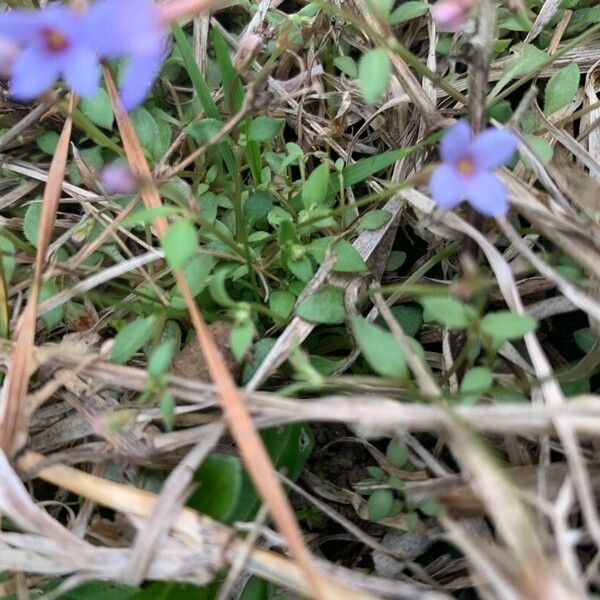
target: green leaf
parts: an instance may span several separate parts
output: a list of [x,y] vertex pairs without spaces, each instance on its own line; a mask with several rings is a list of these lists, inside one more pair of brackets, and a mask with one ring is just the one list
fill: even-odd
[[412,304],[407,305],[398,305],[391,307],[391,311],[394,317],[402,327],[406,335],[412,338],[419,330],[423,322],[423,311],[420,306]]
[[247,199],[243,206],[243,219],[249,228],[250,227],[265,218],[266,218],[273,206],[273,197],[271,193],[266,191],[257,191]]
[[[351,273],[366,272],[368,268],[360,254],[351,243],[346,240],[342,239],[335,242],[332,247],[332,251],[336,257],[336,261],[333,270],[337,272]],[[332,240],[331,236],[314,240],[308,248],[311,253],[320,264],[324,261],[327,247],[331,245]]]
[[162,342],[152,350],[148,363],[147,371],[153,377],[157,378],[164,374],[169,369],[175,350],[175,344],[173,338]]
[[129,600],[135,598],[140,588],[130,587],[105,581],[92,581],[80,585],[64,594],[60,595],[59,600]]
[[392,251],[389,256],[386,264],[385,271],[394,271],[401,267],[404,263],[406,259],[406,252],[402,251]]
[[436,321],[443,324],[449,328],[466,328],[474,316],[472,309],[454,298],[446,297],[438,297],[432,296],[422,298],[418,301],[424,306],[424,320],[428,322],[431,321]]
[[419,509],[424,515],[429,516],[436,516],[440,513],[441,509],[441,505],[437,501],[433,499],[429,499],[418,505]]
[[112,129],[114,120],[114,115],[111,101],[107,93],[104,88],[100,88],[94,97],[86,99],[82,98],[80,102],[81,111],[95,124],[108,130]]
[[155,147],[156,141],[160,134],[158,125],[152,114],[144,108],[140,107],[130,113],[130,119],[133,125],[141,145],[147,157],[155,160]]
[[219,133],[223,126],[222,120],[210,118],[206,118],[193,123],[186,128],[186,132],[197,142],[200,144],[206,144],[215,136]]
[[428,5],[422,2],[413,1],[402,2],[398,8],[393,11],[390,17],[390,24],[395,25],[414,19],[427,13],[429,9]]
[[388,444],[386,451],[386,456],[389,463],[393,466],[397,468],[401,468],[405,464],[408,459],[408,454],[406,446],[404,444],[399,442],[396,438],[392,438]]
[[386,210],[372,210],[362,216],[358,224],[358,230],[377,230],[387,224],[392,216],[390,212]]
[[41,202],[33,202],[28,207],[24,217],[23,228],[23,232],[28,241],[34,246],[37,247],[38,235],[42,210],[42,206]]
[[514,47],[515,52],[515,56],[508,62],[504,73],[492,91],[489,97],[494,97],[506,84],[519,77],[533,73],[544,65],[548,59],[548,55],[531,44],[519,44]]
[[381,490],[375,490],[368,499],[367,508],[369,520],[376,522],[391,515],[394,507],[394,495],[390,490],[385,489]]
[[589,353],[598,340],[598,336],[589,327],[574,331],[574,338],[577,345],[585,354]]
[[307,297],[298,307],[296,312],[298,316],[312,322],[328,324],[336,324],[344,322],[346,315],[346,310],[344,302],[344,291],[338,287],[332,286],[327,286]]
[[169,217],[177,215],[181,213],[181,209],[174,206],[158,206],[160,207],[142,208],[136,210],[123,220],[122,226],[128,228],[137,225],[141,225],[151,223],[156,219],[162,217]]
[[51,156],[53,156],[56,150],[57,144],[59,139],[59,135],[54,131],[46,131],[39,136],[36,141],[39,148],[45,153]]
[[364,357],[373,370],[382,376],[397,379],[405,379],[409,376],[403,352],[391,333],[385,331],[379,327],[360,317],[356,317],[352,322],[354,334]]
[[329,172],[326,164],[322,164],[315,169],[304,183],[302,189],[302,197],[304,205],[307,210],[314,208],[323,203],[327,195],[329,179]]
[[282,129],[285,121],[282,119],[277,119],[265,116],[258,116],[252,120],[248,128],[247,136],[249,140],[260,142],[267,142],[274,138]]
[[236,322],[230,333],[230,344],[232,352],[236,360],[239,361],[245,356],[252,343],[256,330],[253,321],[249,318],[239,322]]
[[16,249],[12,242],[3,236],[0,236],[0,245],[1,261],[2,275],[7,286],[10,285],[16,264],[16,259],[15,255]]
[[483,394],[489,390],[493,382],[493,374],[487,367],[475,367],[468,370],[465,374],[461,382],[459,389],[462,397],[460,401],[464,404],[472,404],[478,401]]
[[385,50],[381,48],[377,48],[369,51],[362,56],[359,63],[359,82],[361,90],[365,99],[368,104],[373,104],[382,98],[386,91],[391,71],[390,61]]
[[190,259],[183,268],[183,273],[193,296],[196,296],[207,286],[210,273],[215,263],[214,258],[208,254],[197,254]]
[[213,454],[206,458],[195,474],[194,480],[199,485],[188,501],[187,505],[198,511],[224,523],[231,523],[235,516],[235,512],[238,507],[243,485],[243,470],[239,459],[232,456]]
[[111,356],[111,361],[118,364],[124,364],[145,344],[150,340],[153,334],[156,321],[156,317],[153,315],[145,318],[138,318],[129,323],[121,329],[115,338]]
[[521,315],[508,311],[499,311],[486,314],[481,321],[481,332],[493,338],[498,341],[517,339],[522,337],[527,333],[534,331],[537,325],[536,320],[527,315]]
[[284,290],[277,290],[272,293],[269,300],[270,309],[274,312],[284,321],[288,319],[291,313],[296,300],[296,297],[291,292]]
[[188,221],[183,218],[169,225],[161,241],[161,245],[165,252],[165,257],[170,267],[174,269],[182,267],[194,254],[198,247],[199,242],[196,228]]
[[551,77],[546,86],[544,98],[544,112],[549,115],[566,106],[572,101],[576,94],[579,85],[580,75],[580,71],[576,62],[572,62],[557,72]]
[[[60,324],[63,318],[64,307],[62,305],[44,313],[41,317],[48,329],[52,329]],[[59,291],[54,280],[48,280],[43,282],[40,292],[40,303],[41,303],[56,295]]]
[[340,71],[348,76],[353,79],[356,79],[358,76],[358,68],[356,63],[354,59],[349,56],[339,56],[334,59],[334,64]]
[[[136,594],[131,600],[214,600],[216,594],[216,584],[209,587],[199,587],[194,585],[160,581],[145,586],[143,590]],[[106,600],[102,595],[89,597],[87,600]],[[122,600],[129,600],[126,597]],[[212,590],[213,586],[215,590]]]
[[[524,137],[533,152],[542,163],[546,164],[550,162],[553,156],[553,148],[551,144],[541,137],[532,134],[529,134]],[[523,156],[520,157],[526,167],[531,168],[530,162]]]
[[313,274],[313,265],[310,260],[307,256],[302,256],[296,259],[290,258],[287,262],[287,266],[291,273],[299,279],[304,282],[308,282],[311,278]]
[[174,426],[175,418],[175,410],[176,406],[174,398],[169,391],[166,390],[161,393],[159,401],[159,408],[165,427],[168,431],[172,431]]

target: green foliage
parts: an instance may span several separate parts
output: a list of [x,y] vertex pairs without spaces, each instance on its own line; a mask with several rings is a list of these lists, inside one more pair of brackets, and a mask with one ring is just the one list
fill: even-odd
[[114,340],[114,344],[111,355],[111,361],[115,363],[122,364],[126,363],[140,348],[149,341],[153,334],[156,322],[156,317],[153,315],[143,318],[138,318],[130,322],[121,329]]
[[498,311],[486,314],[481,321],[481,332],[499,341],[518,339],[535,330],[537,323],[532,317],[525,315],[521,315],[507,311]]
[[344,292],[340,288],[333,286],[327,286],[312,294],[300,303],[297,309],[297,315],[309,321],[316,323],[333,324],[342,323],[346,317],[346,309],[344,303]]
[[423,305],[424,311],[423,317],[425,321],[436,321],[451,329],[468,327],[475,315],[473,311],[470,307],[451,297],[442,297],[433,296],[421,298],[419,302]]
[[367,507],[369,519],[372,521],[379,521],[382,519],[391,515],[394,508],[394,497],[391,491],[386,489],[376,490],[369,496]]
[[101,87],[98,92],[94,97],[81,99],[80,104],[80,108],[83,114],[89,118],[91,122],[99,126],[108,130],[112,130],[114,119],[114,114],[111,102],[107,92]]
[[370,50],[362,56],[359,65],[359,82],[364,98],[368,104],[373,104],[380,100],[385,94],[391,72],[391,65],[390,60],[385,50],[381,48]]
[[551,77],[546,86],[544,100],[544,113],[551,114],[569,104],[575,96],[579,85],[580,73],[577,63],[571,63],[558,71]]
[[461,382],[459,390],[461,395],[461,402],[464,404],[474,404],[483,394],[489,390],[493,382],[493,374],[487,367],[475,367],[468,370],[465,374]]
[[390,24],[395,25],[414,19],[427,13],[429,9],[429,5],[423,2],[409,0],[401,4],[394,10],[390,16]]
[[175,269],[182,267],[192,256],[198,248],[198,235],[194,226],[188,220],[182,219],[175,222],[169,226],[161,242],[163,248],[165,252],[166,259],[170,266]]
[[391,333],[385,331],[362,318],[358,317],[352,321],[354,334],[364,357],[375,372],[383,376],[398,379],[404,379],[409,375],[403,352]]

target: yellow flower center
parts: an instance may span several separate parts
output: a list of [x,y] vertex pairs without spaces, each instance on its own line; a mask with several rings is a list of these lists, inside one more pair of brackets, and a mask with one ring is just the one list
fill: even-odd
[[466,176],[471,175],[475,169],[473,161],[468,157],[464,157],[458,161],[457,168],[460,174]]
[[59,52],[64,50],[68,47],[69,43],[68,39],[60,32],[54,29],[45,29],[43,33],[47,49],[51,52]]

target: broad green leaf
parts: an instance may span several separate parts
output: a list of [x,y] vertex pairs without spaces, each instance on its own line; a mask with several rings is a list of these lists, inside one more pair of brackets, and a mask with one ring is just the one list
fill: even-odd
[[46,131],[37,138],[36,142],[39,148],[45,153],[51,156],[53,156],[56,150],[57,144],[59,139],[59,135],[54,131]]
[[406,253],[403,251],[392,251],[389,256],[386,264],[385,271],[394,271],[401,267],[404,263],[406,259]]
[[210,118],[206,118],[191,124],[186,128],[186,132],[197,142],[200,144],[206,144],[219,133],[223,126],[223,124],[221,120]]
[[124,364],[145,344],[150,340],[153,334],[156,321],[156,317],[153,315],[145,318],[138,318],[132,321],[120,330],[115,338],[111,356],[111,361],[118,364]]
[[[528,134],[524,137],[533,152],[542,163],[545,164],[549,163],[552,159],[553,155],[553,146],[543,138],[532,134]],[[531,168],[530,162],[523,156],[520,157],[526,167]]]
[[443,324],[449,328],[466,328],[474,316],[472,309],[454,298],[448,297],[440,297],[432,296],[419,299],[424,308],[424,321],[436,321]]
[[307,210],[314,208],[323,203],[326,197],[329,183],[329,172],[326,164],[321,164],[313,171],[303,185],[302,190],[302,197],[304,205]]
[[394,507],[394,494],[389,490],[384,489],[380,490],[375,490],[368,499],[367,506],[369,519],[376,522],[391,515]]
[[[336,258],[335,264],[333,270],[337,272],[353,273],[354,272],[366,272],[368,268],[360,254],[351,243],[344,239],[340,239],[334,243],[331,249]],[[320,264],[324,261],[327,247],[331,245],[332,239],[330,236],[312,241],[308,249]]]
[[240,322],[236,322],[230,333],[230,346],[233,354],[236,360],[239,361],[245,356],[252,343],[256,330],[253,321],[249,318]]
[[521,315],[508,311],[498,311],[486,314],[481,321],[481,332],[499,341],[509,340],[521,338],[527,333],[534,331],[537,325],[536,320],[527,315]]
[[441,506],[435,499],[429,499],[419,504],[419,509],[424,515],[429,516],[434,516],[438,515],[441,511]]
[[581,350],[587,354],[591,351],[594,346],[598,341],[598,336],[589,327],[574,331],[574,338],[577,345]]
[[392,215],[388,210],[372,210],[362,216],[358,224],[358,230],[375,230],[379,229],[388,223]]
[[413,304],[403,305],[405,304],[391,307],[391,312],[395,318],[402,327],[406,335],[412,338],[414,337],[420,328],[423,322],[423,311],[420,306]]
[[59,600],[132,600],[138,596],[139,588],[125,586],[106,581],[91,581],[83,584],[59,596]]
[[283,320],[287,320],[291,313],[296,300],[295,295],[288,291],[284,290],[277,290],[272,293],[269,300],[270,309],[274,312]]
[[391,71],[391,66],[390,61],[385,50],[381,48],[370,50],[361,57],[359,64],[359,82],[361,90],[365,99],[368,104],[373,104],[382,98],[386,91]]
[[364,357],[373,370],[380,375],[395,379],[405,379],[409,376],[403,351],[390,332],[385,331],[379,327],[360,317],[356,317],[352,322],[354,334]]
[[464,404],[472,404],[478,401],[482,394],[488,391],[492,385],[493,381],[493,374],[487,367],[475,367],[468,370],[465,374],[461,382],[459,389],[462,397],[460,401]]
[[198,487],[189,499],[187,504],[201,513],[225,523],[230,523],[235,517],[235,512],[238,507],[243,485],[243,471],[240,461],[237,457],[213,454],[206,458],[195,474],[194,480]]
[[393,466],[397,468],[401,468],[405,464],[408,459],[408,454],[406,446],[395,438],[392,438],[388,444],[386,451],[386,456],[389,463]]
[[158,125],[152,114],[144,108],[140,107],[130,113],[130,118],[145,154],[152,159],[156,159],[155,152],[155,147],[156,141],[160,134]]
[[[62,305],[45,312],[41,317],[48,329],[52,329],[60,324],[63,318],[64,306]],[[54,280],[48,280],[43,282],[40,291],[40,296],[39,301],[42,303],[47,300],[56,295],[59,291]]]
[[314,293],[309,296],[301,302],[296,311],[298,316],[311,322],[327,324],[334,324],[343,323],[346,317],[346,310],[344,302],[344,291],[337,287],[329,285]]
[[169,225],[161,241],[161,244],[165,252],[165,257],[170,267],[176,269],[182,267],[194,254],[198,247],[198,234],[195,227],[188,221],[183,218]]
[[151,223],[156,219],[162,217],[169,217],[177,215],[181,213],[181,209],[175,206],[158,206],[160,207],[142,208],[136,210],[123,220],[122,226],[128,228],[137,225],[142,225],[147,223]]
[[548,55],[531,44],[519,44],[514,47],[515,51],[515,56],[509,60],[504,73],[489,96],[494,97],[503,87],[514,79],[525,75],[529,75],[542,67],[548,59]]
[[269,141],[275,137],[282,129],[285,121],[282,119],[277,119],[265,116],[259,116],[251,120],[247,134],[249,140],[260,142],[264,142]]
[[37,201],[30,204],[27,209],[24,217],[23,228],[23,232],[28,241],[34,246],[37,247],[38,236],[40,225],[40,221],[42,210],[42,203]]
[[108,95],[104,88],[100,88],[94,97],[86,99],[82,98],[80,102],[80,109],[93,123],[108,130],[112,129],[114,118],[112,104]]
[[157,347],[155,347],[152,351],[149,358],[147,370],[150,376],[157,378],[164,374],[168,370],[175,352],[175,344],[173,339],[162,341]]
[[334,59],[334,65],[342,72],[353,79],[356,79],[358,76],[358,68],[356,63],[354,59],[349,56],[339,56]]
[[308,282],[312,278],[314,270],[313,269],[313,265],[308,256],[304,255],[296,259],[290,258],[287,262],[287,266],[291,273],[304,282]]
[[549,115],[566,106],[572,101],[576,94],[579,85],[580,75],[580,71],[577,63],[572,62],[551,76],[546,86],[544,98],[544,112]]
[[197,295],[207,286],[210,273],[215,263],[215,259],[211,255],[202,253],[194,256],[189,260],[183,268],[184,275],[193,296]]
[[258,191],[247,198],[243,206],[243,219],[247,226],[251,227],[256,223],[267,217],[273,206],[273,197],[271,193],[266,191]]
[[[216,584],[213,584],[209,587],[200,587],[189,584],[166,582],[161,581],[148,585],[141,591],[131,598],[131,600],[214,600],[216,593]],[[104,600],[104,596],[92,596],[86,600]],[[126,598],[122,600],[130,600]]]
[[395,25],[414,19],[427,13],[429,9],[429,5],[422,2],[410,0],[402,3],[394,10],[390,16],[390,24]]

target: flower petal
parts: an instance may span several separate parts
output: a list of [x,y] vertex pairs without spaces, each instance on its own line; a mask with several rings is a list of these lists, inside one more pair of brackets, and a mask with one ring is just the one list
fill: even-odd
[[31,100],[36,98],[44,92],[54,83],[58,76],[59,70],[59,64],[51,59],[37,48],[31,47],[22,51],[14,61],[10,91],[12,97],[17,100]]
[[487,216],[494,217],[506,214],[508,207],[508,199],[505,187],[501,181],[494,175],[488,172],[484,171],[469,178],[465,183],[465,195],[470,204],[479,212]]
[[99,52],[103,57],[114,57],[131,54],[149,54],[165,35],[156,4],[150,0],[98,0],[85,12],[84,21],[85,36]]
[[0,37],[21,43],[29,42],[39,29],[39,12],[35,11],[19,10],[14,10],[9,12],[0,14]]
[[446,164],[442,164],[434,171],[430,180],[430,188],[432,196],[437,205],[443,208],[449,209],[457,205],[462,198],[464,185],[460,177],[454,169]]
[[455,163],[468,152],[471,144],[472,134],[469,124],[465,120],[460,120],[447,131],[441,141],[440,146],[440,154],[443,161],[446,162]]
[[471,150],[472,156],[475,160],[478,166],[483,169],[493,169],[505,164],[509,161],[514,154],[517,148],[518,141],[516,136],[508,130],[502,129],[488,128],[476,137],[472,144]]
[[100,68],[98,60],[94,51],[80,46],[76,46],[69,51],[67,56],[64,57],[63,68],[63,72],[66,83],[76,92],[83,97],[90,97],[95,95],[99,88],[100,76]]
[[149,54],[133,56],[129,62],[122,80],[121,91],[121,98],[124,108],[128,111],[130,111],[142,102],[152,86],[160,70],[162,59],[162,47],[160,52],[154,52]]

